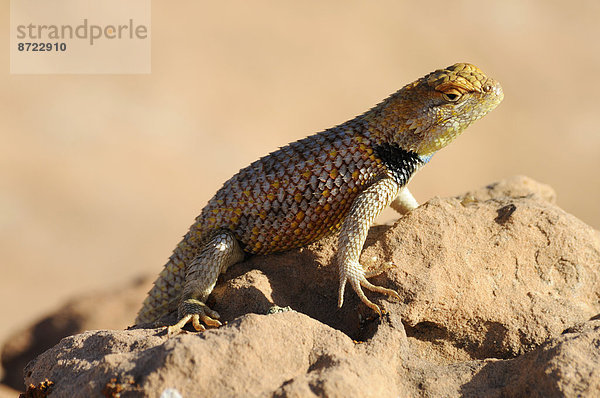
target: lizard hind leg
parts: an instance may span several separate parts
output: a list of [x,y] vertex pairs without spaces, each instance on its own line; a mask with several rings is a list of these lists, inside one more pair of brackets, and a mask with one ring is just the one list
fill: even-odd
[[219,314],[208,307],[205,302],[216,284],[219,274],[226,271],[228,267],[242,260],[244,253],[238,241],[230,230],[219,230],[203,245],[198,254],[186,267],[185,274],[185,280],[182,293],[179,300],[178,309],[178,322],[167,329],[169,335],[180,331],[190,320],[195,330],[204,332],[205,328],[202,323],[210,327],[217,327],[222,324],[218,321]]

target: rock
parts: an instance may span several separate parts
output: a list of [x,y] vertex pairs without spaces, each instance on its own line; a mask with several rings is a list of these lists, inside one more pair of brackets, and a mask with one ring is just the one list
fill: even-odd
[[549,397],[554,396],[590,396],[600,397],[600,321],[594,320],[583,324],[573,330],[568,331],[559,337],[551,340],[536,351],[528,353],[512,361],[515,368],[507,381],[506,396],[536,395]]
[[372,282],[399,290],[402,302],[393,302],[375,293],[366,294],[388,312],[380,320],[349,291],[343,309],[337,310],[337,270],[331,265],[336,246],[336,238],[329,238],[305,248],[269,256],[258,256],[232,267],[222,279],[208,302],[228,324],[199,334],[185,333],[168,339],[163,329],[103,330],[68,337],[27,365],[24,383],[36,386],[48,378],[58,396],[89,396],[126,394],[162,397],[207,395],[351,396],[597,396],[599,392],[600,321],[591,318],[600,313],[600,234],[554,205],[554,191],[525,177],[516,177],[455,198],[435,198],[389,226],[373,227],[362,257],[364,266],[385,271]]
[[556,204],[556,193],[550,186],[538,182],[526,176],[516,175],[500,181],[492,183],[482,188],[472,191],[467,192],[459,197],[463,202],[468,201],[485,201],[491,199],[508,198],[506,197],[517,198],[526,197],[545,200],[553,204]]
[[[65,383],[60,393],[69,396],[92,396],[105,387],[112,377],[134,380],[126,383],[129,388],[156,396],[168,388],[174,388],[183,396],[256,396],[269,391],[285,390],[312,391],[306,388],[318,381],[318,388],[324,392],[368,393],[370,387],[364,384],[381,386],[376,393],[380,396],[392,396],[383,390],[390,384],[386,379],[395,377],[394,370],[367,353],[344,334],[302,314],[292,311],[267,316],[250,314],[237,319],[226,326],[203,335],[183,334],[169,339],[155,330],[106,331],[88,332],[64,339],[60,345],[38,357],[34,366],[27,369],[27,379],[38,379],[42,374],[55,382],[55,392],[61,387],[61,379]],[[78,380],[68,379],[73,368],[80,369]],[[326,376],[326,381],[311,377],[311,374]],[[358,372],[350,377],[345,373],[352,369]],[[402,353],[391,351],[388,356],[394,357]],[[364,367],[366,360],[372,368]]]
[[495,360],[491,359],[462,362],[434,367],[424,370],[421,382],[428,396],[503,397],[595,397],[600,396],[600,323],[597,319],[583,323],[577,332],[566,333],[550,340],[534,350],[514,359],[506,360]]
[[357,343],[344,334],[302,314],[291,311],[268,315],[246,314],[218,330],[211,330],[201,335],[186,333],[170,338],[157,330],[99,331],[88,332],[63,339],[60,344],[41,355],[26,368],[26,380],[53,380],[53,392],[60,396],[89,397],[116,391],[152,397],[181,396],[321,396],[366,397],[430,396],[502,397],[597,396],[600,392],[600,321],[591,321],[583,325],[582,330],[553,338],[540,347],[518,358],[507,360],[479,360],[442,364],[418,358],[408,344],[401,323],[393,315],[381,323],[375,336],[367,342]]
[[[363,253],[363,258],[374,257],[394,262],[397,268],[389,273],[391,287],[398,290],[404,299],[398,310],[409,327],[408,334],[422,340],[436,340],[441,337],[470,358],[510,358],[530,350],[574,324],[584,321],[600,312],[598,294],[600,286],[600,242],[596,231],[551,203],[540,199],[542,188],[533,185],[531,180],[521,179],[512,184],[501,182],[473,194],[477,197],[489,197],[484,200],[465,200],[469,195],[452,199],[433,199],[401,219],[383,234],[380,239]],[[514,196],[495,196],[500,186],[503,192]],[[527,195],[523,188],[534,188],[534,193]],[[555,197],[546,190],[546,198]]]

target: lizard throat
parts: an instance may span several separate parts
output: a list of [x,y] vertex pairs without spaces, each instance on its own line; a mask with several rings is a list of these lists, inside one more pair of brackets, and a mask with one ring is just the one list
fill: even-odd
[[374,147],[374,151],[381,161],[386,167],[390,176],[401,186],[403,186],[407,184],[411,177],[420,167],[426,163],[416,152],[408,151],[395,144],[383,143]]

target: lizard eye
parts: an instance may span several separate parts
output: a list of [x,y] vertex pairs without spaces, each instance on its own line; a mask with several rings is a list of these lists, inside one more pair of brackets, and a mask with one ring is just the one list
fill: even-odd
[[450,90],[446,92],[442,92],[442,95],[445,100],[450,102],[454,102],[458,101],[461,97],[461,93],[457,90]]

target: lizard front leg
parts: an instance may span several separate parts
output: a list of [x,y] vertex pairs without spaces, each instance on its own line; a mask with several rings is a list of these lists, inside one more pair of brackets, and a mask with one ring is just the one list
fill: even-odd
[[398,194],[394,200],[390,203],[390,207],[400,214],[402,215],[407,213],[412,210],[413,210],[419,206],[418,202],[411,193],[406,186],[400,189]]
[[222,324],[218,321],[219,314],[208,307],[205,303],[216,283],[219,274],[226,271],[228,267],[242,260],[245,255],[239,243],[231,231],[223,230],[218,232],[202,246],[198,255],[186,266],[184,287],[178,303],[178,322],[174,325],[168,327],[167,331],[169,335],[180,330],[191,320],[194,327],[197,331],[204,331],[205,327],[199,322],[201,321],[208,326],[217,327]]
[[349,282],[363,303],[381,315],[381,309],[366,297],[361,288],[364,287],[369,290],[389,295],[400,299],[399,295],[393,290],[371,284],[366,278],[364,269],[359,262],[360,255],[370,227],[373,222],[383,209],[388,206],[399,193],[400,187],[393,179],[388,177],[378,181],[365,190],[354,200],[349,213],[343,221],[339,238],[339,247],[337,258],[340,279],[338,307],[342,307],[346,282]]

